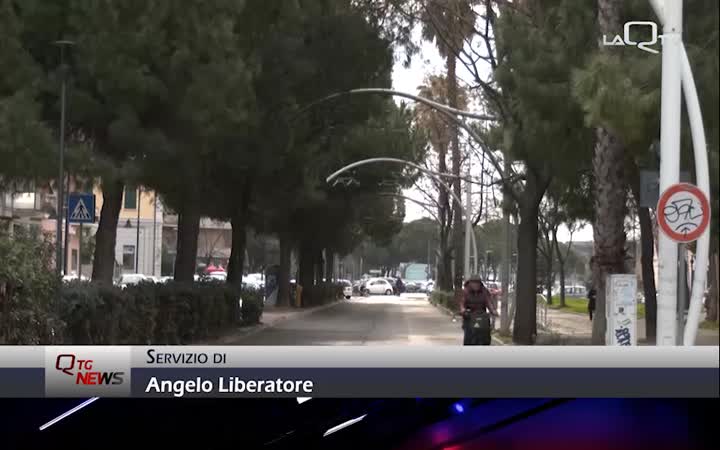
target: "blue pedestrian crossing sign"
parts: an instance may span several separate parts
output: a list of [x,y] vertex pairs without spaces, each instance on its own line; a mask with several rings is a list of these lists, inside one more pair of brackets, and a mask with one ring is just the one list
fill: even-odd
[[68,195],[68,223],[94,223],[95,219],[95,196],[91,193],[73,193]]

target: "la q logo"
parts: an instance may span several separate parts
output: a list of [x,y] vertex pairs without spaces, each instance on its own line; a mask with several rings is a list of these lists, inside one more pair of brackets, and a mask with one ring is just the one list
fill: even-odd
[[[607,40],[607,36],[603,34],[603,45],[610,46],[635,46],[644,51],[655,54],[659,54],[659,51],[649,46],[655,45],[659,39],[662,40],[663,36],[658,34],[657,24],[655,22],[647,21],[631,21],[625,23],[623,37],[617,35],[610,41]],[[634,41],[631,36],[631,29],[634,27],[642,27],[646,26],[650,28],[651,39],[646,41]]]

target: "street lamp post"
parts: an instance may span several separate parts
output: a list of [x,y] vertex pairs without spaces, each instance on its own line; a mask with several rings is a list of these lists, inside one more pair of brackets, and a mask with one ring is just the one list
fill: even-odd
[[66,220],[64,209],[64,152],[65,130],[66,90],[66,75],[67,69],[65,66],[65,47],[73,45],[73,41],[61,40],[54,43],[60,47],[60,65],[61,87],[61,101],[59,143],[59,167],[57,185],[57,203],[56,238],[56,270],[59,276],[63,273],[64,262],[63,245],[63,220]]
[[135,273],[139,273],[139,254],[140,232],[140,212],[141,198],[142,189],[138,186],[137,193],[137,198],[136,205],[137,209],[136,226],[136,236],[135,259]]
[[[679,152],[681,109],[681,97],[683,92],[691,133],[697,186],[710,200],[710,189],[708,155],[704,128],[697,90],[686,50],[682,42],[682,0],[649,0],[663,28],[662,70],[660,192],[679,179]],[[676,298],[677,274],[676,267],[678,250],[677,245],[661,233],[658,246],[659,266],[659,277],[657,331],[657,345],[676,345]],[[710,233],[708,228],[698,239],[696,247],[696,263],[687,321],[683,335],[683,346],[694,346],[703,307],[703,299],[709,259]]]

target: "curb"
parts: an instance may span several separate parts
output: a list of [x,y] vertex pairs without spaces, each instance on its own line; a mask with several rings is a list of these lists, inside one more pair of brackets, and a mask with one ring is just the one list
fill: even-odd
[[260,323],[255,325],[244,328],[240,328],[230,336],[226,336],[225,338],[220,338],[207,345],[243,345],[241,344],[231,344],[226,341],[233,341],[247,337],[258,333],[266,329],[274,327],[288,320],[296,318],[301,318],[312,313],[333,307],[338,305],[345,301],[344,298],[343,300],[339,300],[323,305],[297,311],[291,311],[268,322],[262,322],[262,316]]
[[[441,305],[434,305],[428,301],[430,304],[445,314],[451,317],[453,317],[458,315],[447,308]],[[511,344],[507,344],[501,340],[493,333],[491,335],[491,339],[494,344],[503,346],[507,345]]]

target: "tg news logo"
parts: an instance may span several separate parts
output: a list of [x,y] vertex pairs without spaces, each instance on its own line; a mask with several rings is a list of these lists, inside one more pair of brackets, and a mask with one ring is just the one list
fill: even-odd
[[93,370],[94,360],[90,359],[80,359],[76,354],[61,354],[56,357],[55,369],[73,378],[75,385],[120,385],[124,383],[125,372],[119,371],[110,372]]

